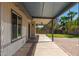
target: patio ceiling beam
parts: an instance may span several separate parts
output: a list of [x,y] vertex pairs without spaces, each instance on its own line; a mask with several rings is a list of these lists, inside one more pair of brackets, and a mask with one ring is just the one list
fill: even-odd
[[53,19],[53,17],[41,17],[35,16],[37,17],[33,16],[32,17],[32,18],[36,18],[45,19]]

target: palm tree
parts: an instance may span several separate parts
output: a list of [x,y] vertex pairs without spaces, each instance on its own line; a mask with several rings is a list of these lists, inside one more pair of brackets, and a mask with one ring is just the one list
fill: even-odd
[[79,15],[75,21],[76,21],[76,27],[75,32],[79,33]]
[[68,15],[70,18],[72,22],[73,18],[77,13],[78,12],[69,11]]
[[66,31],[67,29],[66,23],[68,22],[68,17],[64,16],[62,16],[60,20],[61,24],[62,30],[68,32]]
[[[72,26],[72,21],[75,16],[77,13],[78,12],[74,12],[69,10],[68,16],[70,20],[70,26],[71,28]],[[72,29],[70,28],[70,32]]]

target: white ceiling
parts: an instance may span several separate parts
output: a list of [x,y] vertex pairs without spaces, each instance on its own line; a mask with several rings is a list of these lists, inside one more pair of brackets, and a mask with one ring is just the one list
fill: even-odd
[[28,11],[32,17],[52,17],[56,16],[59,12],[69,4],[68,2],[23,2],[23,3],[25,7]]

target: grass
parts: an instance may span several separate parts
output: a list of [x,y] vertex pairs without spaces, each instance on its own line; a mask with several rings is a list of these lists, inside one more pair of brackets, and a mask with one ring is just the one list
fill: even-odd
[[[53,34],[53,37],[56,38],[79,38],[79,35],[75,35],[65,34]],[[52,34],[47,34],[48,37],[52,38]]]

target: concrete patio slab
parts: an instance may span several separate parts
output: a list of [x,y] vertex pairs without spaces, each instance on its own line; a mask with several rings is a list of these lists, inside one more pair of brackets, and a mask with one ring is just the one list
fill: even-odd
[[[38,42],[40,43],[37,44],[36,49],[34,56],[69,56],[60,48],[53,42],[51,42],[53,41],[44,34],[39,34],[39,41]],[[43,42],[39,42],[40,41],[45,41]],[[47,41],[49,42],[46,42]]]
[[46,42],[44,43],[38,43],[36,47],[36,50],[34,56],[69,56],[60,48],[53,42]]
[[49,38],[44,34],[38,34],[39,36],[39,41],[37,42],[51,42],[53,40]]

